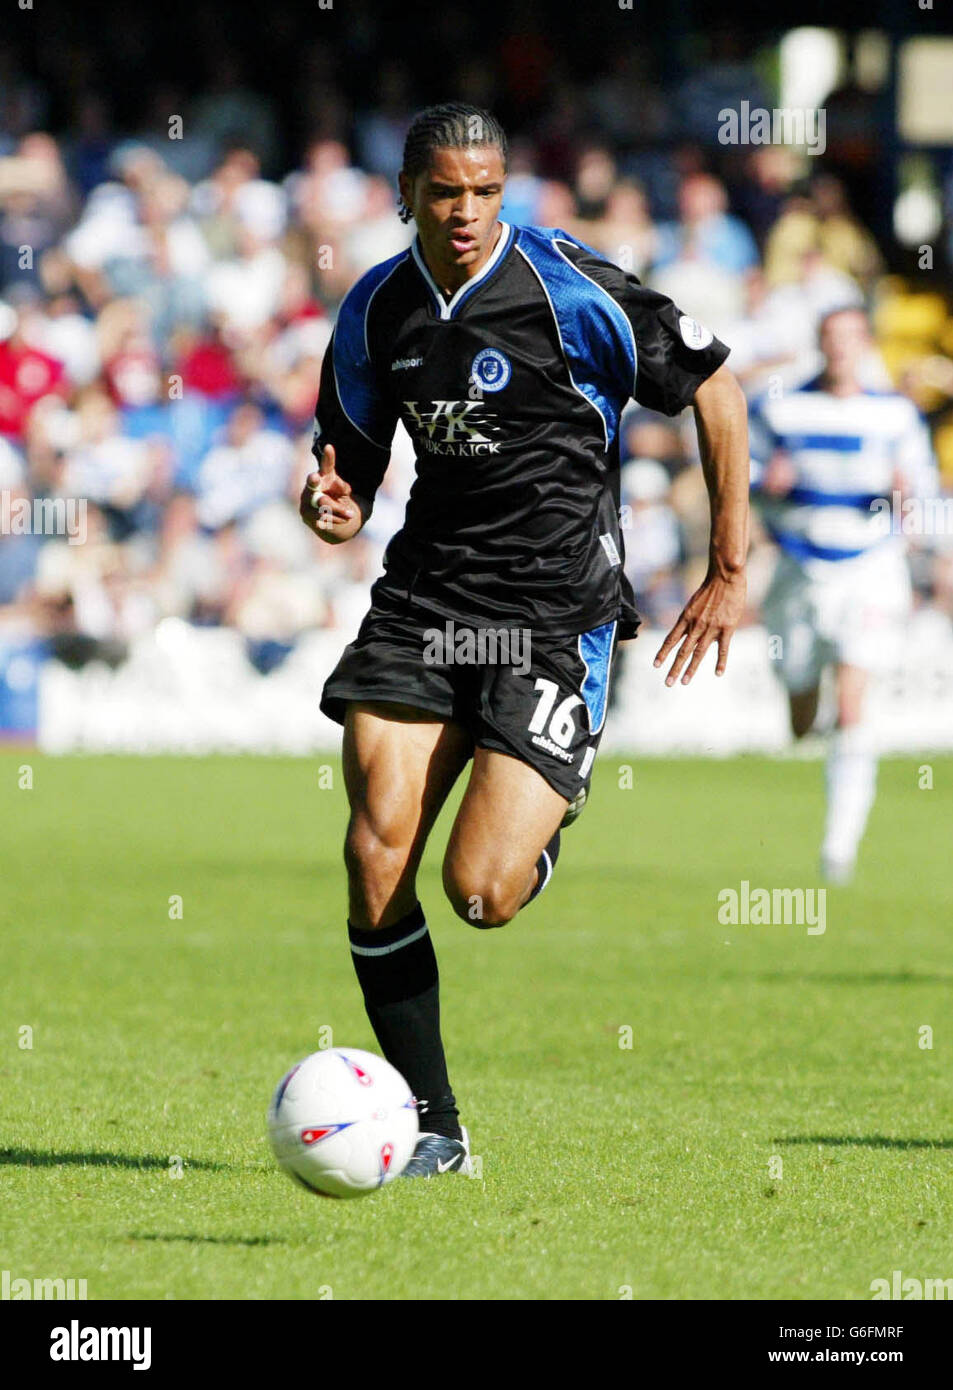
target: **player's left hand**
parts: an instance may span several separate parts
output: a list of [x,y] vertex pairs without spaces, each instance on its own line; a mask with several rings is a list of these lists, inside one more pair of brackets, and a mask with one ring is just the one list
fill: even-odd
[[721,676],[726,668],[730,641],[744,613],[746,600],[746,574],[743,570],[724,576],[710,571],[704,582],[693,595],[663,642],[654,660],[654,667],[659,667],[677,644],[682,642],[664,683],[670,688],[676,681],[689,658],[690,662],[682,677],[682,685],[690,682],[709,647],[716,641],[718,648],[716,675]]

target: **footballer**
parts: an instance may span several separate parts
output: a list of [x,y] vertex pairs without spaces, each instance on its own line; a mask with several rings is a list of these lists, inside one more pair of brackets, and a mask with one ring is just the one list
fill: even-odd
[[[745,398],[725,364],[728,348],[672,304],[561,230],[510,226],[500,217],[508,153],[505,133],[489,112],[451,102],[423,110],[408,131],[399,181],[402,219],[416,222],[414,245],[364,274],[343,300],[322,366],[314,448],[320,470],[308,476],[301,498],[301,518],[326,543],[346,543],[367,523],[399,419],[414,442],[417,469],[402,529],[390,540],[363,624],[324,686],[320,708],[343,727],[343,767],[350,812],[345,844],[351,952],[368,1014],[384,1056],[405,1076],[417,1099],[422,1131],[406,1177],[469,1170],[469,1147],[448,1075],[440,1029],[438,968],[415,878],[427,837],[452,786],[468,762],[473,762],[443,860],[443,888],[459,917],[478,928],[501,927],[545,889],[557,862],[561,831],[584,805],[605,716],[610,665],[617,643],[634,637],[639,620],[624,572],[619,513],[619,420],[629,398],[671,416],[692,404],[712,508],[708,574],[661,645],[655,666],[674,654],[665,684],[690,680],[713,643],[720,675],[745,604],[749,464]],[[435,658],[434,632],[454,636]]]
[[826,774],[826,820],[821,849],[821,875],[834,884],[849,883],[875,794],[878,749],[867,711],[869,681],[896,663],[912,605],[912,589],[903,536],[893,524],[884,525],[883,501],[936,493],[938,482],[927,429],[912,401],[898,392],[867,389],[863,383],[863,366],[873,347],[869,323],[862,307],[833,308],[819,323],[819,342],[825,365],[819,376],[796,389],[754,402],[751,413],[752,484],[766,527],[780,554],[763,606],[763,620],[770,634],[780,639],[778,674],[788,694],[792,734],[800,739],[811,730],[817,717],[822,671],[832,671],[837,714],[828,747]]

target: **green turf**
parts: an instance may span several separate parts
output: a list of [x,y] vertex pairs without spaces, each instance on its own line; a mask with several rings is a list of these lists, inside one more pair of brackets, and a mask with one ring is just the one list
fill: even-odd
[[[319,789],[318,763],[332,760],[55,758],[17,752],[0,757],[3,857],[0,999],[0,1267],[15,1277],[86,1277],[90,1298],[153,1298],[585,1298],[866,1298],[876,1277],[949,1277],[953,1221],[950,960],[953,759],[932,759],[934,790],[918,788],[919,757],[885,762],[856,887],[828,890],[826,934],[795,926],[720,926],[717,892],[737,886],[814,887],[822,805],[822,764],[749,758],[721,762],[602,759],[587,813],[565,837],[557,874],[545,895],[503,931],[479,933],[453,918],[439,885],[447,812],[432,840],[419,886],[441,960],[445,1033],[453,1080],[484,1176],[398,1183],[364,1200],[332,1204],[297,1190],[271,1163],[263,1116],[274,1082],[331,1025],[336,1043],[374,1048],[344,940],[345,901],[340,849],[346,807],[336,762],[333,789]],[[618,766],[632,764],[635,785],[619,789]],[[18,788],[21,764],[33,766],[33,790]],[[170,895],[182,895],[183,919],[169,919]],[[933,1049],[918,1046],[922,1025],[935,1029]]]

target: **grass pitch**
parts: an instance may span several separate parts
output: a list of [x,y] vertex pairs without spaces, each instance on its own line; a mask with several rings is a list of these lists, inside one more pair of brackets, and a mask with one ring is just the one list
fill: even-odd
[[[440,888],[439,865],[454,800],[434,832],[419,886],[441,964],[445,1037],[451,1074],[483,1176],[397,1184],[356,1202],[324,1202],[299,1190],[274,1168],[263,1126],[273,1084],[330,1026],[335,1043],[375,1048],[347,951],[341,846],[346,802],[335,760],[48,758],[25,752],[0,757],[4,857],[0,991],[0,1266],[14,1277],[86,1278],[90,1299],[650,1298],[868,1298],[874,1278],[949,1276],[953,1201],[951,960],[953,759],[886,761],[855,887],[828,890],[824,934],[795,925],[722,926],[717,894],[727,887],[814,887],[823,807],[822,764],[749,758],[725,762],[600,760],[587,812],[565,836],[559,866],[547,893],[502,931],[475,932],[453,917]],[[318,765],[332,765],[334,788],[319,788]],[[934,788],[921,790],[919,766],[930,761]],[[33,790],[19,787],[24,763],[33,767]]]

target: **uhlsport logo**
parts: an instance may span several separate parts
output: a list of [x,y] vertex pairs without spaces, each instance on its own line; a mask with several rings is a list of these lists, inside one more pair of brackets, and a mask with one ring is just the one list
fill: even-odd
[[512,372],[511,364],[503,353],[493,348],[485,348],[475,355],[471,369],[471,379],[485,391],[495,392],[503,389],[510,379]]
[[410,418],[407,429],[425,452],[455,457],[467,457],[499,453],[501,444],[491,440],[490,435],[499,431],[493,416],[485,410],[481,400],[440,400],[430,402],[419,409],[422,403],[415,401],[403,401]]

